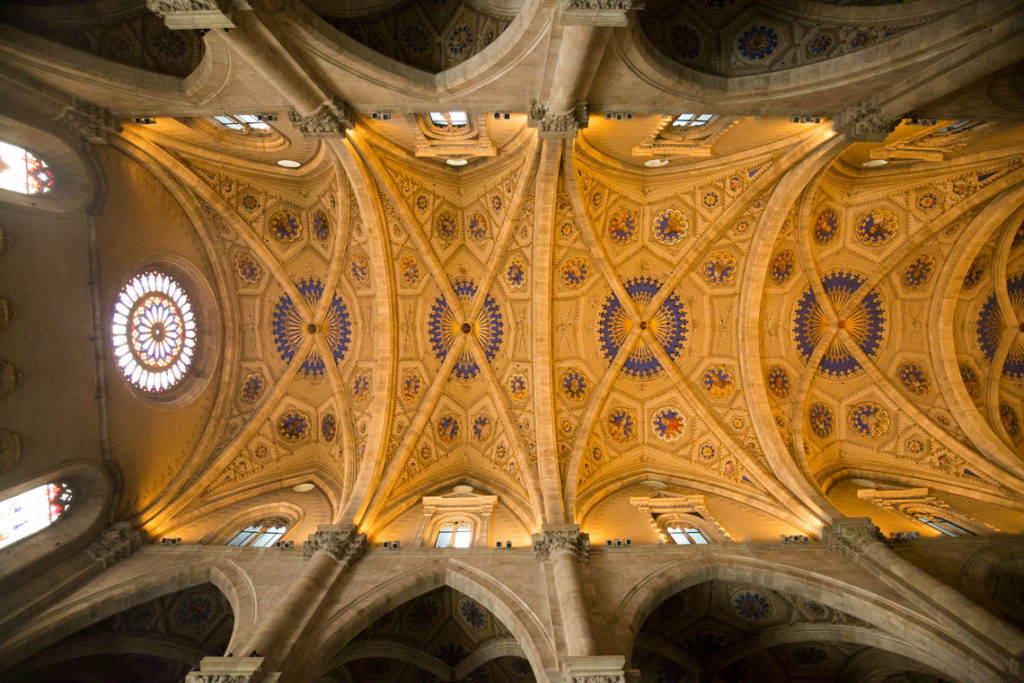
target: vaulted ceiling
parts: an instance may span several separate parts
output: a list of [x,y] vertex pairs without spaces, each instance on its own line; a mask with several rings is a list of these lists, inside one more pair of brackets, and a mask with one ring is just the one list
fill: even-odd
[[[196,367],[185,383],[165,396],[148,396],[125,383],[109,354],[103,363],[111,451],[124,477],[118,514],[136,517],[150,533],[208,540],[248,510],[298,510],[292,520],[356,523],[379,534],[424,496],[464,483],[497,495],[524,534],[546,523],[582,520],[612,497],[645,483],[708,496],[759,533],[816,533],[832,517],[869,510],[844,488],[853,479],[937,489],[985,508],[1019,509],[1024,485],[1024,235],[1021,106],[1022,15],[1017,4],[950,2],[869,7],[803,2],[803,14],[784,3],[649,3],[617,29],[557,23],[557,2],[442,2],[434,15],[417,3],[369,2],[356,9],[290,2],[237,12],[231,31],[168,31],[137,3],[86,34],[66,30],[105,16],[99,2],[65,22],[46,21],[45,5],[5,9],[0,37],[5,83],[17,74],[109,109],[119,128],[91,150],[106,189],[96,211],[100,313],[105,318],[121,285],[141,268],[162,266],[182,280],[202,317]],[[311,92],[341,92],[352,108],[347,135],[304,136],[304,99]],[[553,101],[589,102],[589,125],[574,139],[539,135],[530,100]],[[843,124],[868,99],[896,128],[869,143]],[[226,113],[272,114],[270,133],[227,131],[208,117]],[[426,113],[440,109],[470,112],[465,130],[430,124]],[[684,111],[713,114],[705,129],[671,124]],[[274,70],[247,51],[256,36],[270,46]],[[988,57],[967,56],[949,35],[960,36]],[[310,481],[316,491],[296,495],[291,486]],[[949,64],[942,78],[931,69],[940,56]]]

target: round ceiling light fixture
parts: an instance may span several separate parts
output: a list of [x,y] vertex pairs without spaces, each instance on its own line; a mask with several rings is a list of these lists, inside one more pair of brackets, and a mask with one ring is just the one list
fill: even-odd
[[315,487],[313,483],[308,482],[304,482],[295,485],[292,487],[292,491],[298,493],[304,493],[312,491]]
[[658,158],[653,158],[648,160],[643,163],[644,166],[650,168],[658,168],[666,166],[670,163],[668,159]]
[[468,164],[468,159],[462,158],[456,159],[446,159],[446,163],[451,166],[459,167],[464,166]]
[[888,160],[884,159],[870,159],[870,160],[863,162],[861,166],[868,168],[874,168],[884,166],[888,164]]
[[298,161],[287,159],[281,159],[276,162],[279,166],[287,168],[299,168],[302,164]]
[[854,478],[850,480],[854,485],[865,488],[874,488],[877,484],[871,480],[866,479],[862,478]]

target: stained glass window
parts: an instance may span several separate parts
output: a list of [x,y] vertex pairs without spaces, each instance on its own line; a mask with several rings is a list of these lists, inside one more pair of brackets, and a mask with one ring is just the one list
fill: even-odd
[[265,548],[273,546],[286,532],[286,526],[282,525],[255,524],[247,527],[231,540],[227,545],[232,546],[244,546]]
[[44,161],[23,148],[0,140],[0,189],[31,195],[45,193],[51,191],[54,185],[54,177]]
[[112,337],[117,364],[128,381],[142,390],[155,393],[167,390],[181,381],[192,363],[197,337],[195,312],[185,292],[174,279],[163,273],[151,271],[140,274],[128,282],[118,295],[113,316]]
[[0,548],[4,548],[41,530],[53,523],[65,513],[72,500],[72,490],[66,483],[61,482],[42,485],[0,502]]

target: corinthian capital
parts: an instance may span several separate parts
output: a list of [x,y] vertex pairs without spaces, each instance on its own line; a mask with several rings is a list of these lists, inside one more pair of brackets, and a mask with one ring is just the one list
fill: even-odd
[[883,538],[877,526],[873,524],[870,518],[864,517],[857,518],[843,518],[835,520],[830,527],[823,529],[822,540],[823,544],[854,562],[859,557],[874,543],[881,542]]
[[540,534],[534,534],[532,538],[535,556],[539,561],[548,560],[561,551],[566,551],[572,554],[580,561],[585,561],[589,559],[589,534],[581,533],[577,525],[546,525]]
[[636,0],[562,0],[562,14],[560,22],[563,25],[600,26],[628,26],[628,19],[627,14],[630,10],[643,8],[644,3]]
[[894,119],[873,102],[865,101],[840,112],[836,118],[835,129],[846,134],[851,141],[882,142],[893,131],[900,121],[899,117]]
[[109,134],[116,133],[119,129],[117,122],[107,109],[73,98],[72,104],[63,108],[56,119],[61,126],[91,143],[98,144],[108,142]]
[[117,522],[108,527],[93,541],[83,549],[93,560],[101,563],[105,567],[129,556],[142,545],[142,534],[140,530],[133,528],[129,522]]
[[365,547],[366,537],[365,533],[357,533],[355,526],[337,527],[330,525],[322,525],[319,529],[309,536],[303,547],[304,558],[309,559],[319,552],[324,552],[330,555],[336,560],[347,565],[352,564],[362,556]]
[[564,113],[556,113],[550,110],[550,104],[534,101],[531,105],[528,123],[530,127],[538,128],[538,137],[575,137],[580,129],[586,128],[588,123],[587,103],[582,103],[576,106],[575,110]]
[[348,104],[338,96],[333,96],[330,102],[324,103],[314,112],[307,116],[302,115],[292,107],[289,113],[289,119],[306,137],[321,137],[342,136],[348,128],[353,127],[353,118],[351,110]]

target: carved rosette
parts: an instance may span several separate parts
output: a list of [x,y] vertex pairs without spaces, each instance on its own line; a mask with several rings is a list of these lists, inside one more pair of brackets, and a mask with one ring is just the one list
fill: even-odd
[[352,564],[362,556],[365,548],[366,534],[356,532],[355,526],[337,530],[333,529],[320,529],[309,536],[303,547],[304,558],[309,559],[321,551],[331,555],[334,559],[347,565]]
[[894,119],[887,115],[874,102],[866,101],[840,112],[836,118],[835,130],[846,134],[851,141],[875,142],[883,142],[899,123],[899,118]]
[[580,532],[578,526],[574,525],[547,527],[540,533],[532,536],[534,554],[538,560],[543,561],[551,559],[560,551],[566,551],[575,556],[578,561],[587,561],[589,557],[589,534]]
[[119,127],[116,120],[107,109],[73,98],[71,105],[64,107],[55,119],[62,127],[94,144],[108,143],[110,133],[118,133]]
[[142,544],[142,532],[134,527],[128,522],[117,522],[102,531],[97,538],[84,548],[85,552],[94,560],[106,567],[133,554]]
[[589,118],[586,103],[578,104],[575,110],[565,113],[558,113],[552,112],[548,104],[535,101],[530,106],[528,126],[538,129],[538,136],[542,138],[572,138],[576,136],[579,130],[587,127]]
[[292,107],[289,112],[289,119],[306,137],[322,137],[343,136],[346,130],[353,127],[353,117],[350,106],[338,96],[333,96],[331,101],[322,105],[312,114],[305,116],[300,114]]
[[823,528],[822,540],[823,544],[850,560],[855,561],[864,554],[871,545],[883,541],[883,537],[878,527],[871,522],[870,518],[864,517],[860,518],[845,518],[834,521],[831,527]]

